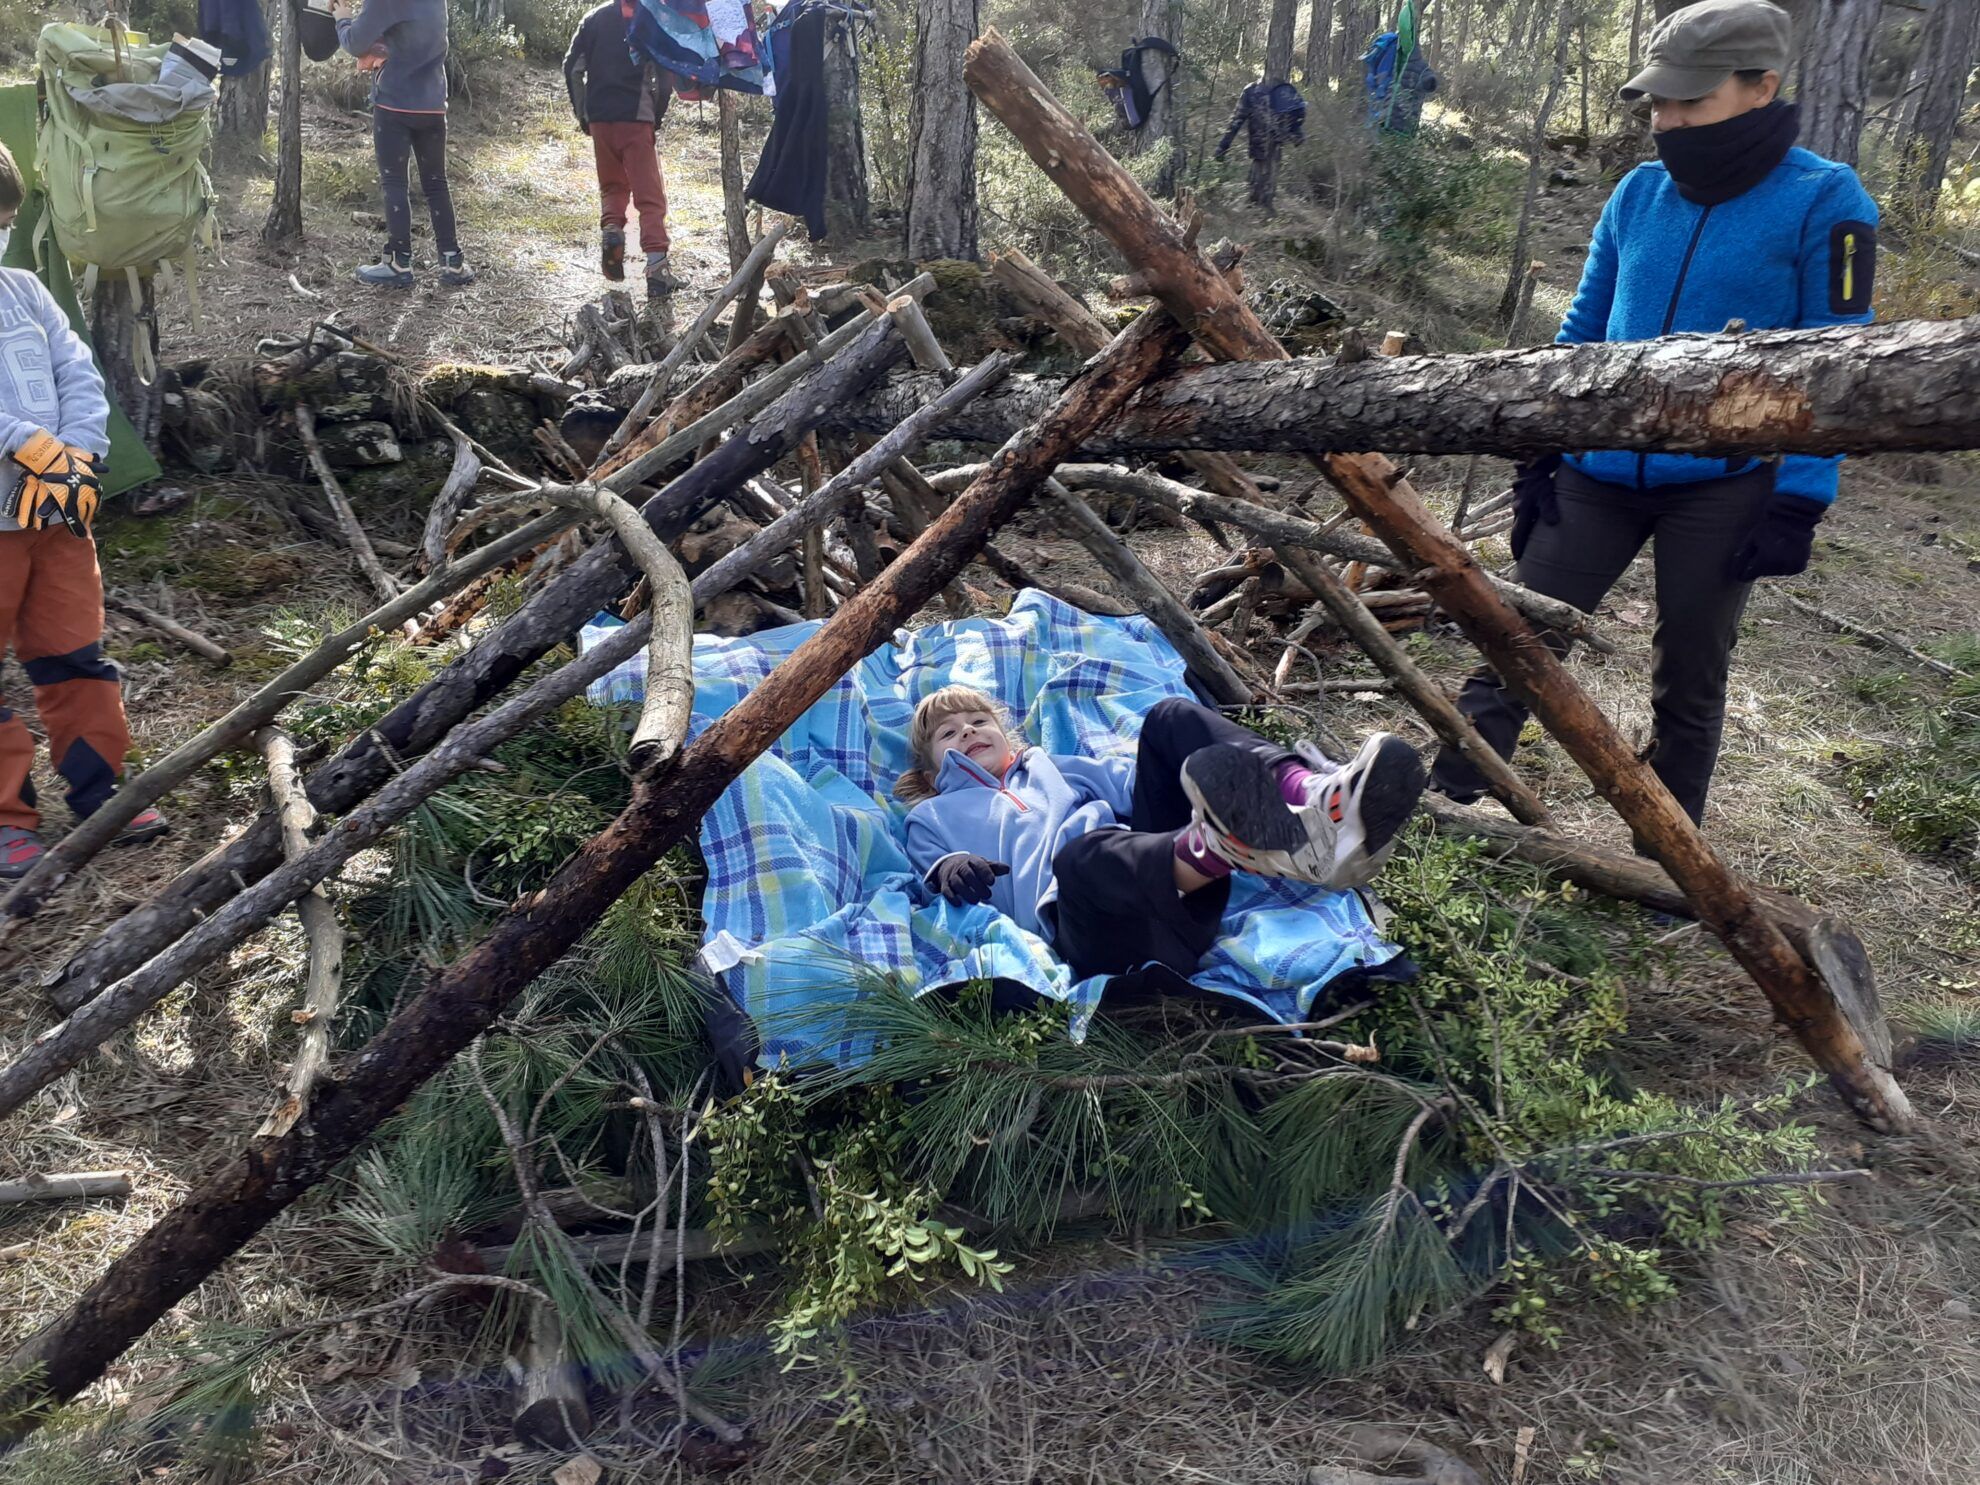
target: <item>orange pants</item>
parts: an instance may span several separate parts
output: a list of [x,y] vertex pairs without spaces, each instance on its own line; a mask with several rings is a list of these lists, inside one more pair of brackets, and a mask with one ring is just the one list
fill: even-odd
[[[113,792],[131,743],[120,691],[120,672],[101,650],[104,616],[102,583],[93,541],[56,526],[35,531],[0,531],[0,654],[10,643],[35,690],[35,701],[56,770],[67,783],[67,801],[78,819],[96,811]],[[12,709],[0,704],[0,824],[35,830],[40,824],[30,777],[36,743],[26,725]]]
[[622,230],[627,226],[629,205],[637,204],[641,250],[648,253],[668,252],[670,243],[666,222],[667,208],[663,177],[657,154],[655,125],[637,122],[592,122],[590,130],[602,200],[601,226],[607,230]]

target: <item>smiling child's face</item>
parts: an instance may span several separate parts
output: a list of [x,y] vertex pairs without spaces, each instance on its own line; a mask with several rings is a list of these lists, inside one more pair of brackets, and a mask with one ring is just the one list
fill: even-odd
[[935,764],[950,750],[961,752],[973,762],[994,773],[1001,774],[1014,751],[995,714],[985,711],[964,711],[951,714],[941,719],[930,736],[930,747]]

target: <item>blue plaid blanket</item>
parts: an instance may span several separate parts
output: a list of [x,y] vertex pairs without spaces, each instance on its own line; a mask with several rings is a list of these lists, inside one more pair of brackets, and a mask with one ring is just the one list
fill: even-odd
[[[857,1063],[871,1045],[845,1025],[845,1011],[890,976],[916,993],[973,980],[1002,977],[1072,1006],[1074,1036],[1082,1036],[1107,982],[1105,976],[1076,980],[1045,942],[988,906],[953,907],[922,887],[902,848],[904,809],[890,793],[907,764],[906,737],[917,701],[945,684],[967,684],[999,698],[1029,740],[1053,753],[1098,757],[1134,751],[1142,717],[1162,698],[1189,696],[1180,657],[1146,618],[1089,616],[1041,593],[1025,592],[1003,619],[977,618],[902,632],[845,676],[731,786],[704,819],[699,843],[708,871],[703,959],[759,1028],[763,1061]],[[1400,952],[1380,936],[1364,897],[1240,874],[1236,877],[1224,931],[1193,980],[1284,1022],[1301,1020],[1326,984],[1351,968],[1382,963]],[[693,734],[738,702],[819,627],[807,622],[734,639],[696,636]],[[636,701],[643,689],[643,654],[593,685],[589,698],[602,704]]]

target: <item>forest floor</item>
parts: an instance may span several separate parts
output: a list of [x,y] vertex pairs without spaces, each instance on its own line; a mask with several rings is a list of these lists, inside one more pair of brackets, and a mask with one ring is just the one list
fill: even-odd
[[[1351,1379],[1320,1379],[1265,1364],[1206,1332],[1200,1281],[1162,1265],[1160,1245],[1099,1238],[1027,1256],[1021,1285],[1000,1298],[956,1291],[859,1324],[852,1340],[873,1420],[831,1429],[818,1376],[757,1368],[730,1400],[758,1421],[762,1447],[735,1478],[748,1481],[1191,1482],[1296,1485],[1357,1419],[1424,1427],[1503,1485],[1583,1480],[1788,1485],[1971,1485],[1980,1452],[1980,1064],[1972,1051],[1926,1037],[1910,1053],[1904,1080],[1925,1127],[1906,1140],[1868,1137],[1822,1088],[1799,1100],[1832,1165],[1868,1168],[1799,1223],[1737,1223],[1710,1258],[1678,1260],[1679,1297],[1644,1313],[1584,1306],[1564,1313],[1557,1346],[1520,1340],[1500,1380],[1482,1362],[1499,1331],[1486,1303],[1427,1318],[1384,1364]],[[308,118],[307,245],[298,255],[262,248],[255,235],[270,189],[257,172],[221,177],[228,264],[205,275],[202,325],[167,314],[167,357],[232,356],[341,308],[408,361],[518,362],[562,349],[564,320],[600,292],[588,143],[569,126],[554,72],[519,67],[501,93],[456,111],[453,177],[476,286],[378,296],[348,280],[377,242],[350,214],[376,208],[364,119],[313,101]],[[1913,749],[1944,693],[1938,679],[1821,628],[1764,587],[1751,605],[1734,672],[1725,758],[1707,826],[1737,867],[1833,911],[1860,929],[1900,1024],[1980,1004],[1980,898],[1955,861],[1913,853],[1865,813],[1850,762],[1877,745]],[[0,1172],[119,1167],[135,1173],[130,1200],[0,1210],[0,1313],[13,1333],[55,1312],[261,1118],[280,1079],[297,942],[287,928],[256,938],[4,1130]],[[268,484],[176,474],[194,501],[167,526],[111,511],[100,532],[106,574],[238,649],[236,668],[220,672],[113,621],[140,751],[154,757],[216,715],[264,671],[270,621],[362,610],[365,594],[338,550],[297,538],[267,517]],[[474,1320],[444,1306],[415,1313],[383,1349],[341,1327],[309,1334],[282,1359],[287,1394],[253,1479],[376,1482],[544,1478],[560,1462],[506,1445],[503,1374],[467,1362]],[[1816,602],[1931,646],[1972,636],[1980,606],[1980,463],[1969,457],[1855,463],[1810,573],[1791,585]],[[1671,1090],[1699,1099],[1764,1094],[1805,1068],[1744,977],[1699,929],[1670,925],[1657,977],[1635,989],[1629,1050]],[[254,815],[259,791],[212,770],[172,801],[175,834],[155,847],[106,855],[7,948],[0,1045],[16,1047],[48,1023],[32,977]],[[279,1224],[182,1307],[173,1325],[337,1313],[373,1301],[303,1216]],[[678,107],[662,138],[686,310],[726,277],[714,115]],[[1645,734],[1652,597],[1642,563],[1603,607],[1618,656],[1576,655],[1574,671],[1632,737]],[[1438,325],[1483,324],[1501,267],[1451,261],[1441,302],[1359,300],[1372,320],[1414,311],[1436,350]],[[1626,833],[1554,744],[1541,742],[1521,762],[1573,832],[1620,846]],[[193,1480],[186,1461],[109,1459],[53,1449],[26,1454],[12,1481]],[[753,1290],[705,1266],[689,1323],[710,1339],[750,1335]],[[1604,193],[1591,168],[1589,185],[1554,201],[1538,255],[1573,264]],[[1271,274],[1303,272],[1283,243],[1302,218],[1270,225],[1211,203],[1217,233],[1257,241]],[[1140,548],[1180,593],[1215,557],[1208,540],[1160,532]],[[1414,718],[1371,696],[1329,704],[1342,732],[1388,725],[1424,742]],[[149,1342],[101,1390],[115,1400],[177,1361]],[[377,1430],[326,1420],[308,1398],[356,1391],[376,1409]],[[1461,644],[1435,636],[1415,644],[1427,666],[1453,684],[1469,663]],[[1464,461],[1426,460],[1416,474],[1435,499],[1453,496]],[[644,1466],[618,1460],[611,1479],[668,1479],[676,1465],[658,1454]],[[410,1406],[449,1425],[406,1433],[386,1422]]]

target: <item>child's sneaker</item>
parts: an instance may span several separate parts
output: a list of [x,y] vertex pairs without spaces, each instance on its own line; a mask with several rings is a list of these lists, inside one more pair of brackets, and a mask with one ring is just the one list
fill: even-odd
[[602,234],[600,265],[603,276],[610,281],[619,282],[625,279],[624,267],[626,242],[624,230],[604,230]]
[[438,279],[444,286],[461,287],[473,284],[477,276],[465,260],[463,252],[457,249],[451,252],[444,252],[439,255]]
[[111,841],[111,845],[119,847],[147,843],[168,833],[170,829],[169,823],[156,808],[148,806],[126,824]]
[[685,286],[686,281],[675,276],[671,271],[670,254],[665,251],[646,253],[645,274],[649,298],[665,299],[678,289]]
[[36,832],[14,826],[0,826],[0,881],[17,880],[27,874],[45,853],[44,843]]
[[[1426,784],[1426,771],[1417,751],[1397,735],[1380,732],[1372,734],[1354,758],[1336,770],[1322,773],[1306,784],[1307,803],[1294,809],[1305,830],[1308,844],[1293,855],[1291,877],[1336,888],[1360,887],[1372,881],[1387,863],[1401,829],[1415,810]],[[1308,761],[1324,763],[1315,752]]]
[[1240,869],[1271,875],[1289,874],[1260,864],[1290,859],[1290,854],[1306,845],[1306,834],[1293,809],[1284,802],[1273,768],[1259,753],[1229,744],[1213,744],[1192,752],[1181,767],[1181,782],[1210,851]]
[[414,282],[411,252],[400,253],[387,249],[376,263],[361,266],[355,270],[354,277],[359,283],[373,287],[410,288]]

